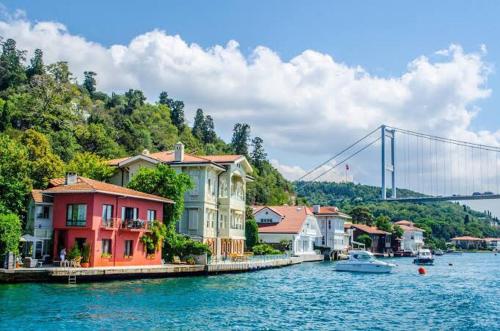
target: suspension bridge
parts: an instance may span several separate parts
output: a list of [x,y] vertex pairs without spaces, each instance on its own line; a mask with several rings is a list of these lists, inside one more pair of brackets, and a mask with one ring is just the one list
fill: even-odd
[[[297,180],[309,182],[324,180],[327,175],[339,170],[341,166],[345,165],[346,173],[349,168],[347,164],[352,162],[362,154],[372,153],[367,160],[374,160],[373,152],[379,155],[380,187],[380,199],[388,201],[400,201],[417,202],[500,199],[500,147],[484,145],[455,139],[446,138],[385,125],[381,125],[309,171]],[[370,164],[373,169],[373,161],[367,162],[365,157],[364,165]]]

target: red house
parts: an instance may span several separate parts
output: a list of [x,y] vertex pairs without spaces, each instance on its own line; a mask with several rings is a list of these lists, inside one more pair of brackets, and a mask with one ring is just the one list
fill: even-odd
[[154,252],[148,252],[145,246],[141,243],[140,238],[148,232],[153,220],[162,222],[164,204],[173,204],[173,200],[74,175],[69,174],[64,178],[51,180],[52,187],[42,192],[53,197],[54,258],[58,259],[61,249],[65,248],[67,252],[76,244],[81,248],[85,242],[90,246],[90,266],[156,265],[161,264],[161,249]]

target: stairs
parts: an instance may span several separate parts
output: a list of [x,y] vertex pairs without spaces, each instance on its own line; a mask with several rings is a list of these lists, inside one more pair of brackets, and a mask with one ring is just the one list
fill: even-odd
[[68,284],[72,285],[75,284],[76,284],[76,276],[75,274],[71,274],[71,272],[68,276]]

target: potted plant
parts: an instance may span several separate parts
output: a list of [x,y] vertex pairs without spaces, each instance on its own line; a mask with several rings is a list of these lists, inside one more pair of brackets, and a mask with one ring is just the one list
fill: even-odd
[[90,245],[89,245],[85,243],[82,248],[82,259],[81,266],[84,268],[88,268],[90,265]]

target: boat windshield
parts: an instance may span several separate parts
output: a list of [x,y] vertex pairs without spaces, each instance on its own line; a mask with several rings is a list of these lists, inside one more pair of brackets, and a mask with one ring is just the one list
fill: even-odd
[[367,261],[374,260],[374,257],[368,254],[354,254],[351,256],[355,259],[359,260],[363,260]]

